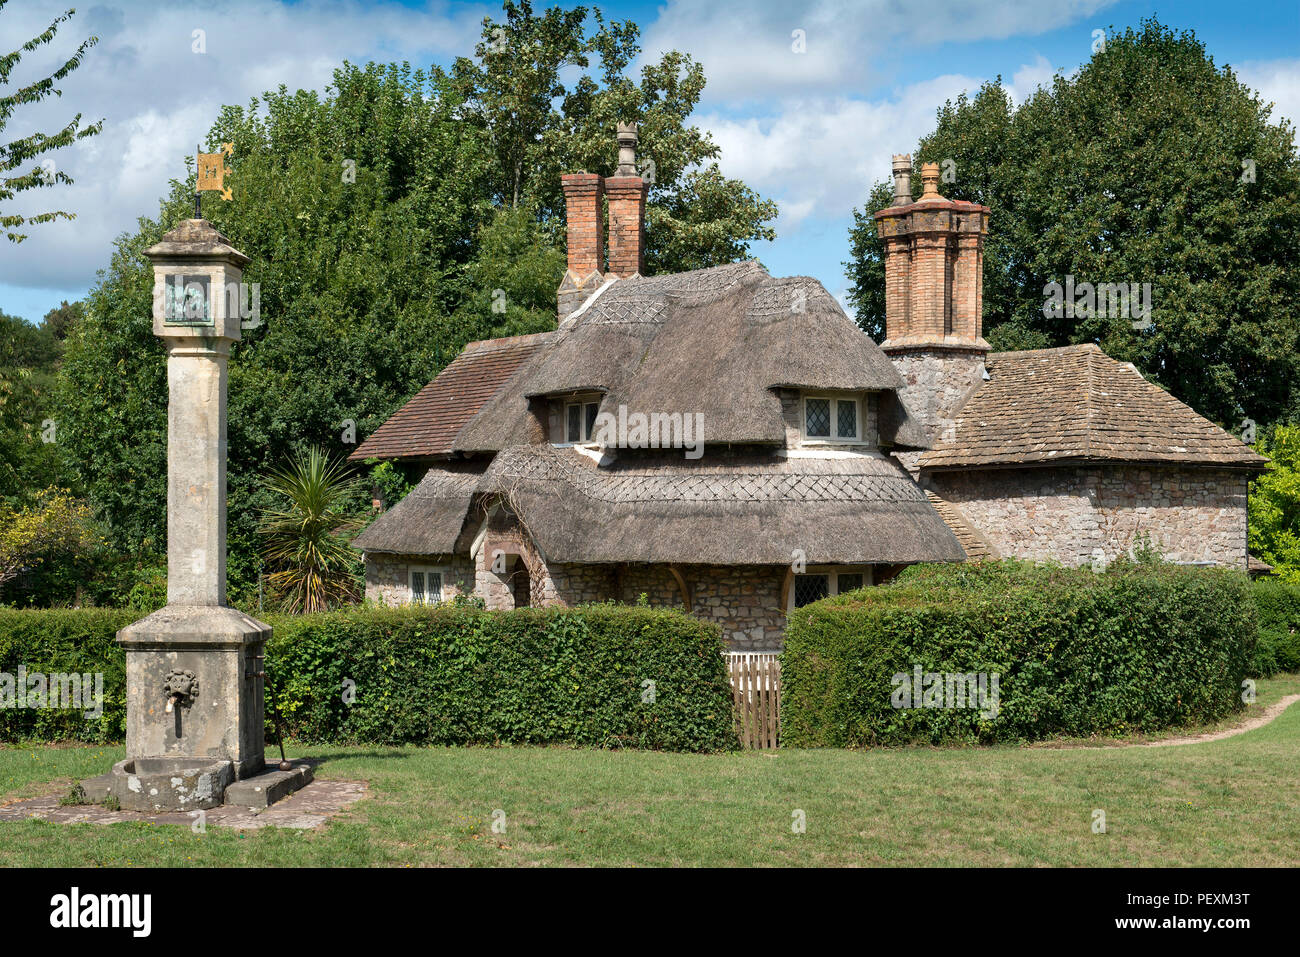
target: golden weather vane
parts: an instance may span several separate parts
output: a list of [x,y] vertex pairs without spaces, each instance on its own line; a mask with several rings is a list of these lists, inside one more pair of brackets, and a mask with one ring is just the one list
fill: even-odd
[[220,153],[201,153],[201,147],[197,148],[195,210],[195,218],[201,218],[200,198],[203,191],[220,191],[224,200],[232,200],[231,188],[224,186],[225,178],[231,171],[225,167],[225,159],[233,155],[233,143],[222,143]]

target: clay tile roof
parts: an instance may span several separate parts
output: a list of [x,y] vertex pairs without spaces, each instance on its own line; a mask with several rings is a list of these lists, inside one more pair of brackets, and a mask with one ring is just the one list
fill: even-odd
[[1263,469],[1268,460],[1145,378],[1131,365],[1108,357],[1094,343],[1060,348],[990,354],[985,362],[991,379],[972,395],[958,413],[951,428],[918,461],[922,468],[990,467],[1067,462],[1108,461]]
[[550,332],[472,342],[434,379],[368,437],[348,458],[354,462],[373,457],[387,459],[432,457],[450,455],[457,435],[465,425],[517,371],[522,363],[537,352],[554,335]]

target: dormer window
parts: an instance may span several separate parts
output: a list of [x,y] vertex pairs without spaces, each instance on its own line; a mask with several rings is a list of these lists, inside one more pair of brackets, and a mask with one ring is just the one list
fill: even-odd
[[813,442],[861,442],[859,399],[853,397],[813,396],[804,396],[803,432],[805,440]]
[[565,417],[566,441],[570,443],[589,443],[595,428],[599,404],[597,401],[567,403],[565,410]]

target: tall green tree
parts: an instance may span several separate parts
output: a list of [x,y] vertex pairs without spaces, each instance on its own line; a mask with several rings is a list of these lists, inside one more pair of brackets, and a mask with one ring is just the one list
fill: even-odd
[[52,482],[62,480],[65,468],[60,445],[60,424],[56,402],[56,375],[61,352],[60,344],[50,328],[31,324],[19,318],[0,313],[0,502],[7,500],[14,504],[26,502]]
[[[638,162],[651,185],[647,202],[646,270],[663,274],[744,259],[752,242],[773,238],[777,206],[740,182],[723,176],[716,162],[721,151],[708,134],[689,122],[706,83],[702,66],[684,53],[669,50],[657,62],[644,64],[637,79],[627,73],[640,51],[638,25],[631,21],[607,22],[599,8],[550,9],[536,16],[530,2],[507,0],[502,21],[487,18],[475,58],[459,57],[448,71],[435,71],[459,96],[463,118],[484,130],[492,155],[489,177],[495,202],[503,206],[529,205],[555,230],[564,220],[561,174],[582,170],[610,175],[618,164],[613,135],[619,122],[638,122]],[[561,81],[565,67],[578,70],[572,83]]]
[[[101,131],[103,122],[81,126],[82,115],[78,113],[66,126],[52,133],[37,132],[6,143],[0,140],[0,225],[10,242],[21,243],[28,235],[20,229],[60,219],[74,219],[76,214],[65,211],[53,211],[27,216],[4,211],[4,207],[19,193],[34,189],[72,184],[73,180],[51,163],[46,165],[37,162],[38,158]],[[33,104],[62,93],[57,86],[81,64],[87,51],[99,41],[94,35],[82,42],[73,55],[48,76],[11,90],[11,77],[24,55],[54,41],[60,24],[71,19],[76,10],[69,9],[41,33],[13,51],[0,55],[0,134],[4,131],[19,107]],[[0,15],[8,1],[0,0]]]
[[[914,163],[950,161],[956,180],[941,184],[945,197],[984,203],[992,209],[984,272],[985,328],[996,347],[1055,346],[1093,340],[1213,420],[1235,424],[1245,416],[1267,423],[1296,410],[1300,323],[1294,304],[1300,292],[1300,167],[1292,124],[1271,118],[1271,109],[1227,67],[1218,67],[1192,32],[1175,32],[1153,19],[1119,33],[1112,29],[1105,45],[1072,77],[1058,76],[1015,109],[999,79],[938,109],[936,128],[914,150]],[[1069,276],[1078,282],[1151,283],[1153,298],[1150,328],[1137,329],[1131,317],[1047,317],[1045,285]],[[879,337],[883,318],[883,269],[871,214],[891,201],[889,188],[879,184],[851,227],[852,260],[846,263],[860,325]]]

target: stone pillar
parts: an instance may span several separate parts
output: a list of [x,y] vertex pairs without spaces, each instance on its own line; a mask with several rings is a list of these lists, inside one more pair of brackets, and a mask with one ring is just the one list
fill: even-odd
[[126,782],[115,790],[125,807],[142,811],[210,807],[220,804],[228,782],[264,771],[264,709],[261,655],[271,627],[226,605],[226,403],[230,346],[239,339],[242,268],[249,260],[204,219],[186,220],[146,252],[155,269],[153,329],[168,347],[168,606],[119,632],[118,640],[126,649],[127,707],[127,759],[113,772]]

